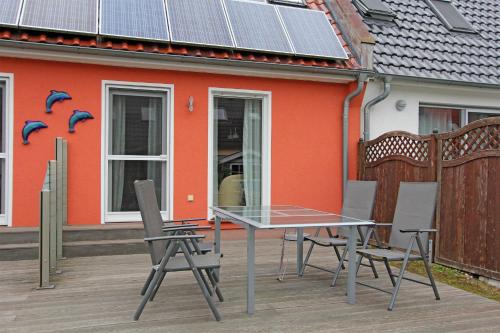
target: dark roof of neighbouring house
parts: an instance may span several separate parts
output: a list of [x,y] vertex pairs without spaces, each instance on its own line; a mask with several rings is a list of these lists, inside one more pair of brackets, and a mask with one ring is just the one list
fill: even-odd
[[357,70],[362,68],[350,50],[329,10],[325,5],[324,0],[307,0],[307,6],[312,10],[320,10],[325,12],[331,23],[333,28],[346,52],[349,58],[345,60],[339,59],[319,59],[296,56],[270,54],[255,52],[248,52],[218,48],[202,47],[196,47],[156,43],[114,39],[99,39],[94,36],[89,36],[51,33],[29,30],[31,31],[0,27],[0,40],[4,40],[59,45],[98,49],[118,50],[132,52],[160,54],[215,59],[221,59],[262,63],[289,65],[349,70]]
[[373,56],[373,64],[376,71],[383,74],[411,77],[457,81],[468,83],[500,85],[500,2],[496,0],[452,0],[452,3],[473,27],[476,33],[465,33],[449,31],[436,15],[425,0],[381,0],[398,16],[393,22],[373,19],[365,17],[364,21],[376,39]]

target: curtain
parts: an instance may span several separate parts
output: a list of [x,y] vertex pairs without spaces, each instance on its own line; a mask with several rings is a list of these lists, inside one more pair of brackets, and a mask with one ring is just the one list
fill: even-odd
[[431,134],[434,130],[438,130],[438,132],[445,132],[453,130],[452,112],[455,110],[446,109],[442,109],[422,108],[420,113],[419,126],[419,134],[425,135],[426,134]]
[[[147,155],[151,156],[160,155],[162,154],[162,135],[161,98],[149,98],[148,101],[147,111],[148,117],[148,140]],[[159,201],[160,210],[164,208],[164,204],[160,201],[164,196],[161,195],[163,186],[162,182],[162,178],[160,174],[162,168],[158,168],[160,162],[148,161],[147,164],[147,179],[154,180],[156,194]]]
[[245,99],[243,133],[243,164],[244,176],[243,174],[245,200],[247,206],[257,206],[261,205],[261,190],[262,168],[261,152],[262,150],[262,123],[261,100],[253,100]]
[[218,155],[218,125],[219,117],[218,113],[219,107],[219,99],[215,97],[214,102],[214,108],[213,106],[214,113],[212,118],[213,124],[213,151],[212,156],[213,162],[212,160],[213,166],[212,175],[213,187],[212,185],[213,191],[213,205],[216,206],[218,205],[219,181],[218,176],[219,161]]
[[[112,124],[112,155],[121,155],[125,154],[126,116],[126,96],[121,96],[113,95]],[[121,211],[122,209],[125,174],[125,161],[121,160],[121,161],[111,161],[112,169],[112,211]]]

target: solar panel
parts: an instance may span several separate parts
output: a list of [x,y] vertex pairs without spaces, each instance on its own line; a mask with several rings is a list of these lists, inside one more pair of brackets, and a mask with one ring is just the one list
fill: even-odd
[[347,55],[324,12],[321,11],[281,6],[278,6],[278,10],[282,18],[287,31],[297,55],[316,57],[333,58],[347,59]]
[[20,27],[56,31],[60,31],[75,32],[93,34],[97,34],[98,0],[25,0],[21,16]]
[[287,38],[286,33],[274,6],[258,2],[249,2],[230,0],[225,0],[228,16],[237,48],[282,53],[294,53],[292,48]]
[[5,26],[17,26],[22,2],[22,0],[0,0],[0,25]]
[[188,44],[207,45],[225,47],[234,47],[229,27],[229,24],[226,18],[222,0],[167,0],[167,8],[168,20],[172,42]]
[[100,23],[99,34],[108,36],[149,40],[170,41],[167,23],[165,5],[163,0],[101,0]]

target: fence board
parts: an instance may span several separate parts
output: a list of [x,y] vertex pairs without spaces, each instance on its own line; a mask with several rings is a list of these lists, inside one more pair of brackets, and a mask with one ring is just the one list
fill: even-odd
[[425,136],[419,136],[404,132],[389,132],[374,140],[360,143],[358,179],[379,181],[373,218],[378,222],[392,222],[400,181],[437,181],[439,185],[436,215],[436,226],[439,230],[435,243],[436,261],[470,272],[500,279],[500,125],[500,116],[476,121],[454,132]]

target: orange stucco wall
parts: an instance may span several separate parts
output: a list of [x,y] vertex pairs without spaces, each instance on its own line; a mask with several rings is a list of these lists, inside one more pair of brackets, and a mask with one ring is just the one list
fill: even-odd
[[[68,219],[70,224],[101,224],[101,150],[102,80],[174,84],[174,143],[174,217],[205,216],[207,201],[208,96],[210,87],[272,91],[272,171],[271,199],[273,204],[293,204],[337,212],[341,206],[341,157],[342,103],[347,93],[355,87],[351,85],[244,77],[184,72],[139,69],[5,58],[0,58],[0,72],[14,74],[14,114],[13,226],[36,226],[39,221],[39,192],[43,179],[47,160],[54,158],[54,138],[61,135],[69,141],[68,202]],[[350,176],[355,177],[357,146],[359,134],[359,111],[362,95],[353,101],[350,116]],[[68,91],[74,99],[56,104],[52,115],[44,112],[45,98],[51,89]],[[25,120],[42,120],[48,124],[49,128],[33,134],[29,145],[22,145],[21,132]],[[75,134],[68,133],[68,121],[71,111],[76,108],[92,112],[95,119],[79,125]],[[188,96],[195,96],[195,111],[191,114],[187,109]],[[187,194],[194,194],[195,202],[187,202]]]

